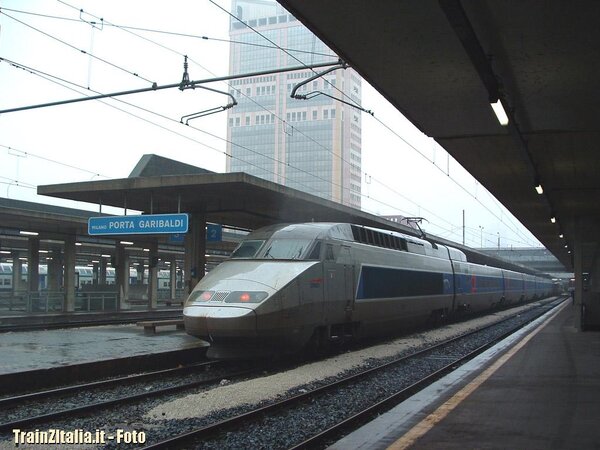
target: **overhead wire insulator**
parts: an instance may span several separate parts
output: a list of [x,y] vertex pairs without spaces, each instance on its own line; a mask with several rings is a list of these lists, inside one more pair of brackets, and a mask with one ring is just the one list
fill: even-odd
[[[184,71],[181,82],[179,88],[182,91],[187,88],[190,84],[190,80],[188,72],[188,68],[187,55],[184,55]],[[194,87],[193,85],[192,88]]]

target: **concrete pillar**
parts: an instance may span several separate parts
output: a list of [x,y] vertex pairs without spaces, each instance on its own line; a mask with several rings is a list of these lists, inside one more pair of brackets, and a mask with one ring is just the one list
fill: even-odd
[[575,326],[577,330],[582,331],[582,316],[583,294],[583,277],[582,254],[582,245],[581,238],[579,234],[575,237],[574,248],[574,264],[575,286],[575,306],[574,315]]
[[158,244],[155,242],[149,245],[148,264],[148,309],[156,309],[158,304]]
[[18,251],[13,251],[11,255],[13,262],[12,285],[13,289],[13,293],[18,292],[23,290],[22,281],[22,262],[20,259],[20,255]]
[[40,242],[38,237],[32,237],[28,239],[28,291],[31,293],[39,293],[39,254]]
[[129,289],[129,257],[127,254],[123,245],[118,244],[116,248],[115,265],[114,263],[116,281],[115,279],[118,295],[118,305],[120,310],[129,309],[128,297]]
[[107,262],[106,258],[102,257],[100,259],[99,267],[98,280],[98,284],[102,285],[106,285],[107,283],[106,279],[107,277]]
[[53,249],[49,254],[52,259],[48,261],[47,268],[48,266],[47,272],[48,292],[59,292],[62,284],[62,254],[60,249]]
[[142,261],[137,264],[136,269],[137,275],[136,280],[136,284],[138,285],[142,285],[144,281],[144,262]]
[[95,287],[96,286],[98,285],[99,275],[99,263],[93,263],[92,270],[93,273],[92,278],[92,283]]
[[170,299],[173,300],[176,298],[177,276],[177,263],[175,258],[170,259]]
[[190,218],[189,232],[185,236],[185,257],[184,268],[186,284],[185,285],[186,294],[189,295],[200,279],[204,276],[205,268],[206,232],[206,219],[204,214],[198,213],[193,213]]
[[76,286],[76,272],[75,274],[76,256],[75,235],[68,235],[64,243],[64,291],[65,297],[63,307],[63,311],[68,312],[72,312],[75,310]]

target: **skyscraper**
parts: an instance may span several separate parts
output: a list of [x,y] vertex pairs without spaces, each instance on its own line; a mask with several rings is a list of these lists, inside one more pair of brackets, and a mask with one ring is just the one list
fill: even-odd
[[[300,87],[297,93],[315,95],[309,100],[292,99],[289,95],[295,86],[323,69],[304,70],[232,80],[232,92],[239,104],[228,111],[228,145],[227,172],[244,172],[356,208],[361,207],[361,111],[328,96],[361,104],[361,79],[353,69],[339,69]],[[232,0],[232,19],[230,25],[231,50],[230,55],[230,74],[241,74],[287,67],[296,67],[325,62],[334,62],[338,59],[324,44],[274,0]],[[328,95],[316,95],[317,91]]]

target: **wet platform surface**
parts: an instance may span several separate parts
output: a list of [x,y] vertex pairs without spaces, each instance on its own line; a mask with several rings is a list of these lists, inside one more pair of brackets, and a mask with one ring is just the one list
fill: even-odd
[[175,325],[159,326],[155,334],[145,333],[143,327],[127,324],[33,331],[5,332],[0,334],[0,395],[12,395],[16,393],[114,376],[163,369],[190,364],[204,360],[208,343],[186,334],[184,330],[177,330]]
[[566,301],[563,309],[533,336],[531,331],[524,332],[511,343],[500,344],[380,417],[333,445],[331,449],[458,449],[473,448],[498,449],[502,448],[541,449],[600,449],[600,332],[579,332],[574,328],[575,307]]
[[206,343],[180,330],[175,332],[175,326],[160,327],[155,335],[144,334],[143,328],[135,325],[109,325],[70,329],[16,332],[0,333],[0,374],[20,372],[93,362],[101,360],[105,360],[194,348],[202,348]]

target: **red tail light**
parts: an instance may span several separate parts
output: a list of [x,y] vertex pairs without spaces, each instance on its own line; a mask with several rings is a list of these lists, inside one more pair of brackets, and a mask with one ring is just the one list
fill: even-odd
[[268,297],[268,293],[261,291],[231,291],[225,299],[225,303],[259,303]]
[[204,301],[209,301],[211,298],[213,294],[213,292],[209,291],[205,291],[199,296],[199,300]]

